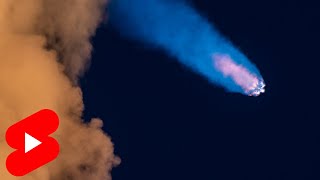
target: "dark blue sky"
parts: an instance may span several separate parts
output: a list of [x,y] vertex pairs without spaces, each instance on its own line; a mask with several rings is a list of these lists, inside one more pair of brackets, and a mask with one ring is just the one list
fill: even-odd
[[142,180],[174,180],[178,179],[191,180],[197,179],[206,180],[290,180],[294,179],[307,180],[320,179],[320,126],[318,93],[319,71],[320,4],[316,2],[285,0],[256,1],[252,0],[198,0],[192,1],[196,8],[251,59],[259,68],[267,84],[266,93],[258,98],[249,97],[238,94],[230,94],[210,83],[205,79],[179,64],[160,50],[149,48],[144,45],[123,38],[113,29],[111,24],[105,24],[98,31],[94,40],[94,49],[91,67],[82,80],[86,110],[84,118],[99,117],[105,121],[105,131],[112,136],[116,152],[122,159],[122,164],[113,170],[113,180],[137,179]]

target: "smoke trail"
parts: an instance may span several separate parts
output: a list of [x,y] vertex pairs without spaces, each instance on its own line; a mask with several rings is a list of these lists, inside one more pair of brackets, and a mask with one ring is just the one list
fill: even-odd
[[[75,85],[79,74],[84,70],[91,51],[90,38],[93,34],[99,22],[106,2],[102,0],[0,0],[0,112],[1,116],[0,127],[0,180],[7,180],[19,179],[24,180],[62,180],[73,179],[82,180],[107,180],[111,179],[110,172],[112,167],[120,161],[113,153],[113,145],[110,139],[101,129],[102,121],[98,119],[92,119],[90,123],[84,123],[81,119],[83,108],[81,89]],[[12,150],[6,143],[4,138],[7,127],[27,116],[43,108],[48,108],[57,112],[60,118],[60,126],[58,130],[53,136],[59,141],[61,149],[59,157],[53,162],[24,177],[17,178],[10,175],[5,168],[5,159]]]
[[[257,96],[264,91],[264,82],[258,70],[244,55],[229,42],[225,39],[202,17],[193,9],[183,1],[179,0],[137,0],[133,1],[129,0],[118,0],[113,2],[111,10],[111,20],[115,27],[121,31],[123,35],[157,46],[162,48],[175,57],[182,63],[203,75],[213,82],[223,86],[228,90],[232,92],[237,92],[249,95]],[[220,57],[229,57],[227,58],[218,58]],[[234,68],[227,68],[231,66]]]

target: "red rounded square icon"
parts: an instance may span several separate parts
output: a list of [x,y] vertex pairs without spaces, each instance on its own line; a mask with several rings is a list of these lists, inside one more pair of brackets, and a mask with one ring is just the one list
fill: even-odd
[[17,176],[23,176],[44,165],[54,160],[58,156],[60,149],[58,142],[53,138],[48,136],[57,130],[59,125],[59,119],[56,113],[52,110],[44,109],[20,121],[8,128],[6,135],[6,140],[9,146],[17,150],[7,156],[6,165],[7,169],[12,175]]

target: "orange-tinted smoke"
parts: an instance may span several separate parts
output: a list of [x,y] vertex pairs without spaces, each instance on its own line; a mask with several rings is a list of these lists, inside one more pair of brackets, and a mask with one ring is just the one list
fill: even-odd
[[[87,124],[81,119],[84,108],[81,89],[75,83],[80,75],[85,69],[89,59],[92,47],[90,41],[99,23],[106,4],[105,0],[0,0],[0,7],[0,137],[0,180],[64,180],[68,179],[85,180],[111,180],[110,172],[113,166],[119,163],[119,159],[114,154],[113,144],[110,138],[101,130],[102,121],[98,119],[93,119]],[[60,143],[61,151],[58,159],[26,176],[18,178],[9,174],[5,167],[5,159],[13,150],[6,144],[4,136],[6,129],[11,125],[25,117],[43,108],[53,109],[60,116],[60,128],[53,135]]]

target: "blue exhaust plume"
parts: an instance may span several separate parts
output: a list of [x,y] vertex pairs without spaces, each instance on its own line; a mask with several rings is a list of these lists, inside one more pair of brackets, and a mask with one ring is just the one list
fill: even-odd
[[183,64],[206,77],[210,81],[223,87],[230,92],[236,92],[252,96],[257,96],[264,91],[265,84],[257,68],[236,48],[228,41],[220,35],[214,27],[204,18],[200,15],[188,4],[182,0],[114,0],[111,5],[111,10],[110,19],[113,25],[125,36],[160,48],[164,50]]

